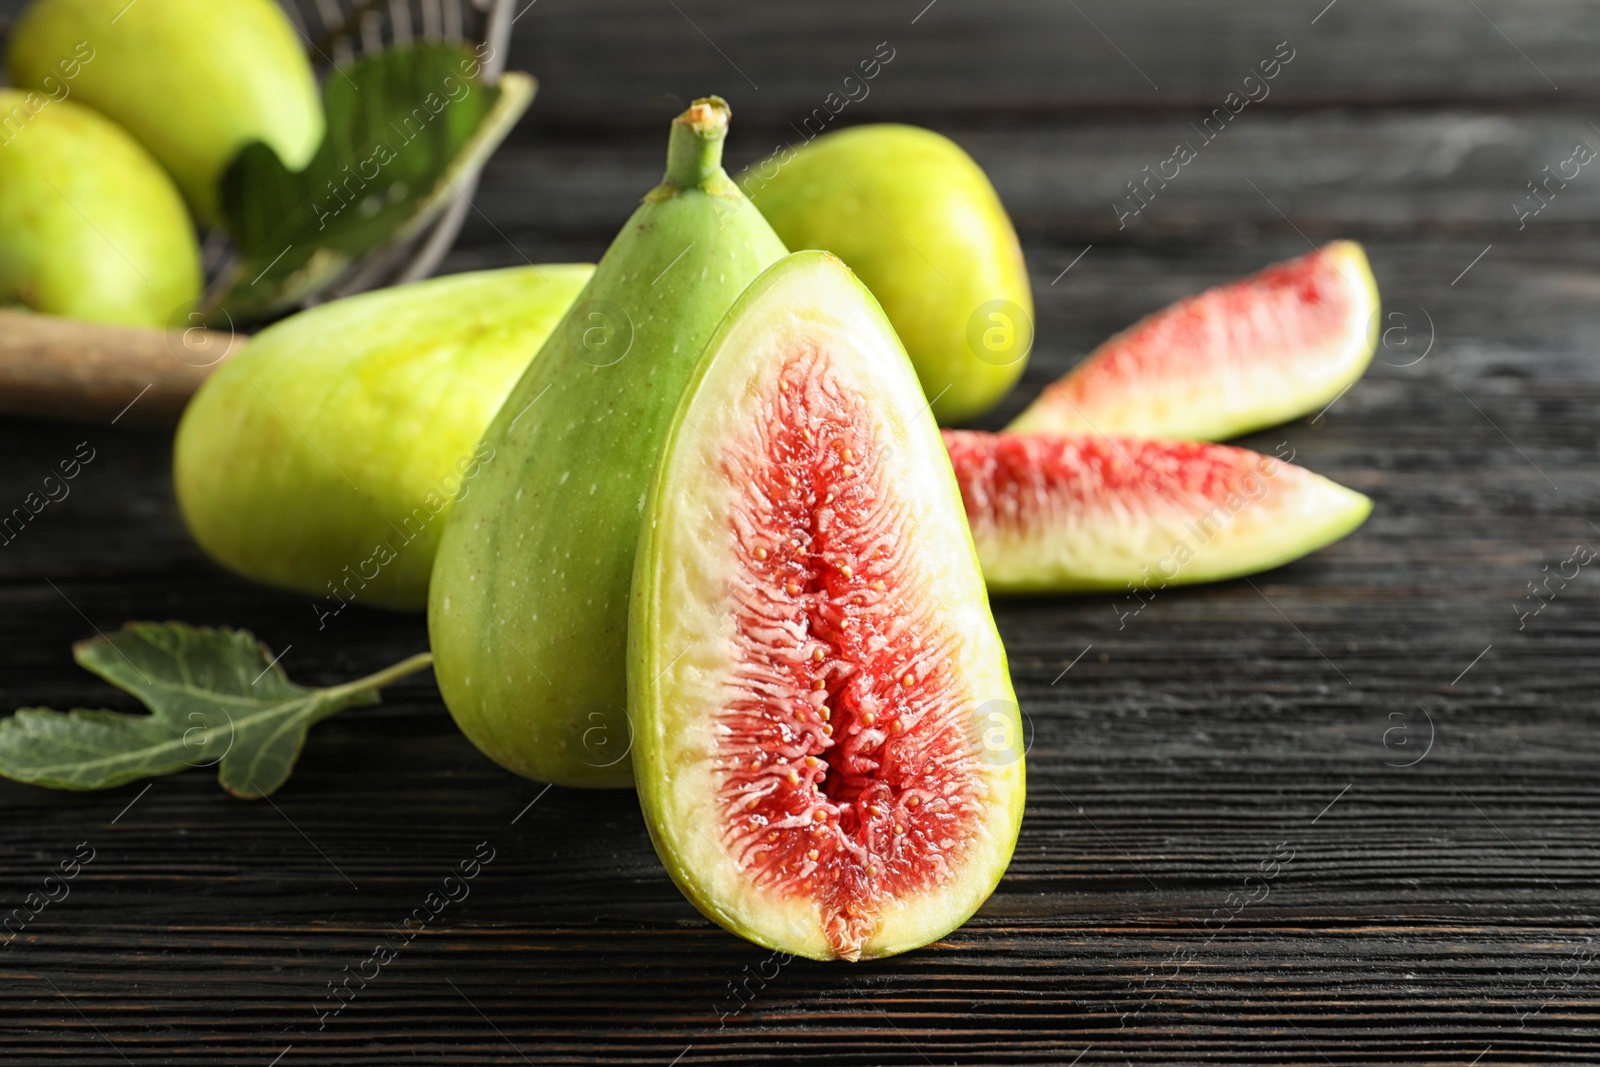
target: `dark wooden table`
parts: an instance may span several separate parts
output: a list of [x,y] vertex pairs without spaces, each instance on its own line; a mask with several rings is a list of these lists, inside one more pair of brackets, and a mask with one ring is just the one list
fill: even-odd
[[[1368,376],[1321,415],[1248,439],[1373,496],[1374,517],[1348,541],[1255,580],[1165,592],[1121,625],[1113,596],[1002,601],[995,608],[1033,735],[1028,812],[1012,868],[978,917],[943,942],[884,963],[782,966],[698,916],[664,876],[630,794],[555,790],[502,773],[457,734],[426,674],[316,728],[294,778],[270,803],[230,800],[203,771],[85,796],[0,783],[0,911],[16,906],[61,861],[93,853],[63,898],[0,950],[0,1063],[13,1064],[466,1064],[1509,1063],[1600,1061],[1600,783],[1598,570],[1585,566],[1533,615],[1529,588],[1599,537],[1600,170],[1585,168],[1530,218],[1529,187],[1585,143],[1600,148],[1600,22],[1579,0],[1297,0],[1293,3],[915,0],[752,5],[726,0],[542,0],[517,22],[513,62],[543,79],[532,115],[494,162],[449,269],[596,257],[660,169],[665,124],[685,98],[717,90],[735,105],[732,162],[749,162],[782,140],[886,40],[896,57],[833,125],[899,118],[947,131],[985,164],[1019,224],[1039,304],[1038,346],[1026,380],[996,422],[1113,330],[1170,300],[1340,235],[1364,240],[1397,326]],[[224,575],[188,541],[172,505],[166,434],[10,420],[0,424],[0,511],[86,440],[96,455],[71,492],[0,552],[0,706],[132,706],[70,662],[69,642],[141,617],[246,626],[278,650],[301,681],[343,681],[425,647],[422,619],[352,609],[319,632],[311,604]],[[1111,205],[1285,41],[1295,55],[1278,76],[1124,229]],[[494,852],[473,886],[335,1016],[328,993],[466,857]],[[1237,909],[1245,876],[1272,869],[1267,898]]]

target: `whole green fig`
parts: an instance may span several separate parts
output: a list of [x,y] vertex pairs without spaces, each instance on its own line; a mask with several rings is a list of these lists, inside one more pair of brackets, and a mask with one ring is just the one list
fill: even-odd
[[249,578],[316,595],[319,618],[352,601],[412,611],[424,606],[433,558],[448,510],[479,491],[483,471],[501,461],[494,447],[475,449],[482,431],[592,272],[592,265],[570,263],[461,274],[355,296],[311,309],[262,331],[206,382],[184,413],[175,444],[174,471],[178,500],[190,531],[212,557]]
[[208,224],[218,222],[217,181],[242,145],[259,139],[273,149],[291,170],[305,166],[322,140],[324,122],[317,85],[296,30],[270,0],[39,0],[23,14],[10,36],[9,69],[14,84],[60,97],[67,93],[115,120],[130,131],[171,173],[197,215]]
[[1032,301],[1027,272],[1015,231],[987,176],[958,145],[931,130],[902,125],[864,125],[825,135],[797,150],[788,149],[742,172],[738,182],[790,249],[826,249],[842,259],[878,299],[908,352],[938,421],[959,422],[981,415],[1001,399],[1023,372],[1032,341]]
[[429,627],[440,693],[462,730],[490,757],[519,774],[567,785],[624,786],[631,782],[626,704],[626,649],[630,584],[650,477],[680,395],[707,339],[746,285],[786,252],[771,228],[722,170],[720,159],[730,113],[721,99],[695,101],[672,125],[665,178],[645,198],[598,264],[594,276],[497,415],[482,441],[497,456],[451,517],[439,549],[430,590]]
[[120,127],[93,111],[66,100],[57,102],[37,93],[0,89],[0,304],[18,304],[41,312],[84,320],[128,325],[161,326],[200,295],[201,272],[194,230],[176,188],[155,160]]

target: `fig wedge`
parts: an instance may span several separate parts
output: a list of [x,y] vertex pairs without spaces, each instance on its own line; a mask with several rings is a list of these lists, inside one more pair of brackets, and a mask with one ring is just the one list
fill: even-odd
[[1130,584],[1160,587],[1235,578],[1285,564],[1346,536],[1366,519],[1373,505],[1366,496],[1290,463],[1233,446],[1083,435],[1065,436],[946,431],[944,437],[954,466],[986,580],[992,593],[1120,590]]
[[1352,241],[1338,241],[1238,281],[1183,299],[1149,316],[1104,342],[1071,372],[1050,386],[1006,429],[1029,433],[1097,433],[1178,440],[1221,440],[1297,418],[1327,406],[1365,373],[1378,339],[1380,299],[1363,247]]
[[909,360],[875,299],[837,258],[807,251],[780,260],[745,292],[711,340],[678,409],[651,485],[633,583],[628,674],[639,795],[657,849],[676,883],[703,913],[736,934],[773,949],[823,960],[885,957],[934,941],[962,925],[993,891],[1014,851],[1026,790],[1017,704],[950,466]]

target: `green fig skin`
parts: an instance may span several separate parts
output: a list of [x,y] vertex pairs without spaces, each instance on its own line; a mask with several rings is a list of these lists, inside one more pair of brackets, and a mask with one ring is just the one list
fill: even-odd
[[436,548],[450,511],[475,494],[498,455],[477,446],[481,433],[594,270],[589,264],[562,264],[467,273],[367,293],[312,308],[263,331],[208,379],[184,412],[174,446],[174,481],[181,510],[192,535],[215,560],[249,578],[316,596],[319,619],[349,601],[401,610],[422,610]]
[[186,309],[200,295],[201,269],[195,234],[179,193],[158,163],[120,127],[88,108],[17,90],[0,90],[0,302],[79,320],[137,326],[165,326],[173,314]]
[[429,628],[440,692],[461,729],[488,756],[517,774],[570,786],[625,787],[632,783],[626,710],[626,646],[629,590],[644,503],[655,461],[685,383],[707,339],[744,287],[787,251],[770,227],[721,169],[720,156],[729,116],[725,102],[699,100],[673,122],[665,180],[648,194],[603,257],[585,290],[512,393],[483,439],[497,455],[445,528],[430,588]]
[[217,183],[225,167],[247,142],[259,140],[272,147],[290,170],[305,166],[322,140],[324,121],[317,84],[298,33],[272,0],[62,0],[36,0],[11,33],[8,63],[13,84],[58,96],[62,91],[120,123],[167,168],[202,222],[218,223]]
[[979,416],[999,402],[1022,374],[1032,339],[1033,306],[1028,275],[1015,230],[986,174],[957,144],[931,130],[898,124],[873,124],[829,133],[796,150],[787,150],[742,172],[738,182],[789,248],[829,250],[843,260],[877,298],[907,350],[939,423],[959,423]]

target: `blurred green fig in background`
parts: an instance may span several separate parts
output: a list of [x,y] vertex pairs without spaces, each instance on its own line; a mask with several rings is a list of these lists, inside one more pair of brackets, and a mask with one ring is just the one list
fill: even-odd
[[0,303],[82,320],[138,326],[163,326],[200,296],[201,272],[195,233],[179,193],[157,162],[120,127],[86,107],[18,90],[0,89]]
[[271,147],[291,170],[305,166],[322,140],[324,126],[319,91],[298,33],[272,0],[38,0],[22,16],[11,35],[8,64],[13,83],[61,98],[67,95],[106,114],[129,130],[171,173],[198,217],[210,224],[218,222],[217,183],[227,164],[246,143],[259,140]]
[[987,176],[961,148],[940,134],[910,125],[863,125],[822,136],[797,150],[788,149],[743,171],[738,182],[790,249],[823,249],[840,257],[877,298],[910,355],[935,416],[942,423],[962,422],[986,412],[1005,395],[1024,370],[1033,337],[1031,288],[1015,230]]
[[477,448],[484,429],[594,270],[591,264],[560,264],[460,274],[359,295],[311,309],[266,329],[208,379],[184,413],[175,443],[174,474],[179,504],[190,530],[202,547],[223,565],[256,580],[316,595],[318,616],[325,619],[351,601],[399,609],[422,609],[445,512],[477,490],[482,472],[499,461],[494,449]]

